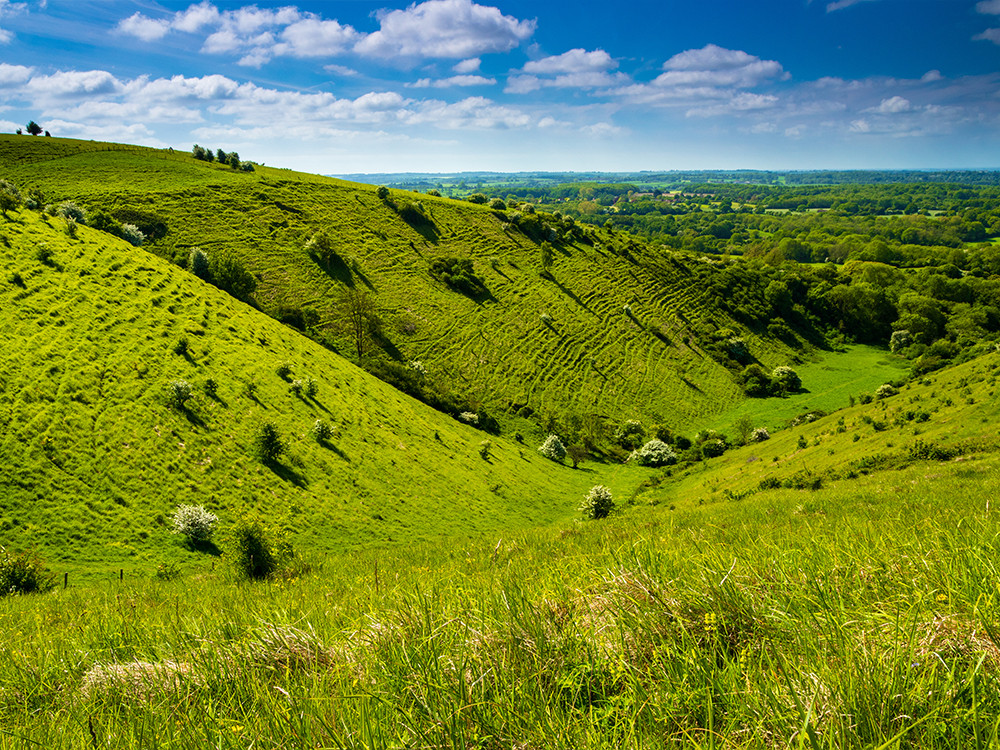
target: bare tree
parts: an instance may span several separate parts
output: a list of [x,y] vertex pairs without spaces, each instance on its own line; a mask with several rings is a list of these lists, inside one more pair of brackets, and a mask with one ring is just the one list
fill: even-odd
[[366,291],[349,287],[341,295],[336,308],[338,323],[352,340],[360,363],[381,330],[381,323],[374,297]]

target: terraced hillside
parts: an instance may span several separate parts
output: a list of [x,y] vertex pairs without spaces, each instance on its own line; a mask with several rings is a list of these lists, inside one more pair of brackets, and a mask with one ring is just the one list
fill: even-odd
[[[107,570],[110,565],[148,569],[156,562],[194,560],[171,533],[168,516],[181,503],[204,504],[228,523],[249,510],[286,529],[298,545],[317,552],[459,537],[491,529],[513,529],[571,516],[593,476],[545,460],[531,447],[494,437],[487,456],[480,455],[485,435],[396,391],[326,349],[162,259],[101,232],[81,226],[75,239],[66,235],[66,221],[24,209],[0,221],[0,328],[5,336],[0,356],[0,532],[2,543],[18,550],[36,547],[60,570]],[[289,450],[270,466],[253,455],[254,440],[265,421],[274,424]],[[169,403],[171,382],[189,382],[194,394],[180,407]],[[295,379],[315,381],[316,395],[295,395],[290,388]],[[310,434],[318,419],[330,426],[333,435],[323,444]]]
[[[39,186],[50,203],[72,198],[90,209],[143,211],[164,221],[168,233],[148,246],[156,253],[183,263],[195,246],[211,254],[235,252],[259,279],[256,300],[264,310],[313,308],[319,315],[318,329],[346,354],[353,349],[341,331],[335,302],[348,285],[372,292],[380,309],[387,354],[401,363],[422,362],[436,387],[468,403],[537,420],[598,417],[615,422],[632,417],[695,428],[708,417],[734,405],[742,396],[730,373],[702,350],[710,331],[730,328],[746,340],[752,353],[767,367],[790,363],[795,354],[782,343],[758,337],[719,312],[692,275],[693,266],[707,261],[638,244],[622,235],[587,229],[570,241],[556,242],[550,279],[542,275],[540,243],[517,228],[512,212],[424,195],[396,192],[383,201],[373,187],[263,167],[250,174],[195,160],[188,155],[144,149],[103,150],[82,142],[0,136],[0,174],[23,187]],[[432,262],[450,258],[469,259],[487,291],[474,300],[430,276]],[[319,230],[326,231],[340,260],[334,269],[321,267],[304,248],[308,239]]]

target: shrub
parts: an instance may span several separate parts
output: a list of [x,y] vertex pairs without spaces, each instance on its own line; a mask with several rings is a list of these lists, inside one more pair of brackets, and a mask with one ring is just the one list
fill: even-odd
[[271,421],[266,421],[260,426],[253,439],[253,449],[256,456],[262,463],[274,463],[286,450],[286,446],[276,426]]
[[288,362],[281,362],[277,367],[275,371],[278,376],[283,379],[287,379],[291,373],[291,364]]
[[244,515],[237,523],[233,530],[229,546],[230,556],[237,574],[250,580],[261,580],[273,576],[288,559],[292,557],[292,550],[290,546],[277,531],[268,527],[258,519]]
[[318,383],[311,377],[307,377],[305,380],[304,389],[304,393],[307,398],[315,398],[318,393]]
[[747,396],[754,397],[765,397],[769,395],[771,391],[771,379],[761,366],[756,364],[750,364],[741,371],[736,379],[738,384],[743,388]]
[[179,379],[167,383],[167,402],[173,408],[180,410],[185,409],[187,401],[193,396],[193,390],[191,384],[184,380]]
[[507,207],[503,200],[499,198],[494,198],[489,201],[488,205],[491,209],[503,211],[506,210]]
[[324,443],[330,439],[333,431],[330,424],[321,419],[316,419],[310,432],[315,440],[320,443]]
[[798,374],[791,367],[785,366],[778,366],[772,373],[771,378],[775,391],[783,393],[795,392],[801,389],[801,380]]
[[190,351],[188,339],[185,337],[181,337],[175,344],[172,351],[177,355],[185,357],[189,355]]
[[471,203],[478,204],[484,204],[487,202],[487,198],[484,194],[480,193],[474,193],[467,196],[466,200]]
[[171,518],[173,533],[183,535],[189,543],[194,544],[206,542],[210,539],[214,532],[218,517],[201,506],[184,504],[178,507]]
[[635,450],[641,445],[646,432],[639,421],[633,420],[625,420],[618,428],[614,434],[613,438],[616,443],[626,450]]
[[489,440],[485,440],[480,443],[479,449],[479,453],[480,457],[487,461],[490,458],[492,446],[492,442]]
[[377,197],[381,200],[386,200],[389,196],[389,190],[385,185],[377,187],[376,193]]
[[79,224],[86,224],[86,214],[84,210],[75,203],[71,201],[65,201],[57,207],[57,214],[68,220],[72,219]]
[[677,460],[677,457],[673,450],[664,442],[657,439],[653,439],[644,444],[641,448],[633,452],[630,457],[638,464],[642,466],[657,467],[674,464]]
[[910,346],[914,343],[914,338],[909,330],[899,330],[892,333],[890,340],[890,350],[894,353],[899,353]]
[[305,389],[305,382],[300,379],[294,379],[289,385],[289,391],[297,397],[301,398]]
[[12,594],[44,592],[54,587],[54,578],[47,570],[38,556],[33,553],[10,554],[5,548],[0,548],[0,597]]
[[128,223],[122,224],[120,229],[121,237],[132,245],[135,246],[141,246],[145,243],[146,238],[142,231],[138,229],[136,225]]
[[600,519],[605,518],[615,509],[615,504],[610,489],[603,485],[598,485],[591,488],[591,489],[585,497],[579,508],[586,518],[591,519]]
[[725,441],[721,439],[708,439],[701,444],[702,455],[706,458],[712,458],[722,456],[728,446]]
[[760,427],[753,430],[750,436],[750,442],[756,443],[765,441],[770,439],[770,435],[768,431],[765,427]]
[[475,426],[479,424],[479,418],[478,414],[474,412],[465,411],[458,414],[458,419],[463,422]]
[[7,211],[16,209],[22,204],[22,196],[20,190],[12,184],[5,180],[0,179],[0,212],[6,217]]
[[72,239],[76,239],[78,232],[78,222],[71,217],[67,217],[66,220],[65,233]]
[[53,251],[45,242],[38,244],[35,250],[35,258],[40,262],[46,265],[52,265]]
[[557,462],[561,462],[565,457],[567,453],[566,448],[557,435],[549,435],[538,450],[543,456]]
[[472,261],[468,258],[447,257],[435,259],[431,264],[430,273],[433,278],[444,283],[454,290],[466,295],[474,299],[489,297],[489,292],[482,279],[475,274]]
[[876,399],[882,399],[897,395],[898,391],[895,387],[887,383],[880,386],[876,389],[875,396]]

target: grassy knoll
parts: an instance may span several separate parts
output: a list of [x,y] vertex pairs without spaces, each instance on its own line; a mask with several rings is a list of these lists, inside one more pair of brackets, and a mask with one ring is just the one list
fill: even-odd
[[[373,293],[382,315],[384,355],[401,363],[421,361],[438,390],[498,412],[527,414],[537,422],[574,415],[618,421],[635,417],[680,425],[704,419],[743,400],[729,372],[703,351],[709,331],[727,327],[745,338],[752,354],[769,367],[788,363],[795,354],[782,343],[753,333],[720,312],[693,272],[708,260],[633,243],[627,236],[588,229],[572,241],[556,241],[551,278],[542,277],[540,238],[565,236],[568,227],[539,224],[533,236],[519,230],[511,211],[496,211],[464,202],[398,191],[381,201],[374,187],[264,167],[250,174],[195,160],[188,155],[143,149],[96,150],[84,145],[73,155],[71,140],[36,145],[35,140],[0,136],[0,173],[20,186],[39,186],[50,202],[70,198],[95,210],[143,212],[164,221],[168,233],[148,247],[159,255],[185,262],[193,246],[212,254],[235,253],[259,279],[256,299],[264,310],[313,308],[319,316],[317,331],[350,357],[354,346],[339,328],[336,300],[350,286]],[[450,258],[469,259],[486,292],[471,298],[430,273],[433,262]],[[317,263],[304,248],[309,238],[320,229],[329,233],[336,257],[328,264]],[[24,163],[24,150],[52,149]]]
[[859,345],[845,347],[843,351],[817,351],[812,360],[795,367],[802,380],[803,390],[783,398],[747,399],[730,410],[711,419],[690,425],[693,430],[708,428],[731,434],[734,422],[743,417],[748,417],[757,425],[773,430],[780,428],[793,418],[807,412],[821,410],[827,412],[846,407],[850,397],[865,393],[871,394],[882,384],[907,377],[910,363],[902,357],[894,356],[882,348]]
[[[4,338],[0,368],[0,540],[16,550],[37,547],[57,570],[106,575],[112,567],[149,571],[162,561],[207,566],[211,557],[182,548],[169,528],[168,516],[179,503],[204,504],[228,523],[248,509],[287,529],[299,546],[317,553],[461,537],[491,529],[513,529],[566,518],[594,479],[591,470],[575,471],[542,458],[535,450],[542,436],[530,433],[524,445],[470,428],[403,395],[320,346],[161,259],[105,234],[81,227],[75,240],[65,234],[65,221],[22,210],[0,225],[0,317]],[[253,455],[254,436],[265,421],[274,423],[289,448],[276,463],[264,464]],[[181,409],[167,402],[171,382],[188,381],[194,394]],[[315,397],[293,395],[290,381],[312,378],[318,386]],[[317,419],[331,425],[332,438],[321,445],[310,434]],[[489,456],[480,457],[481,443],[492,440]]]
[[[639,504],[603,522],[566,522],[524,533],[499,533],[451,547],[418,545],[404,551],[351,554],[300,577],[249,586],[230,580],[223,571],[175,581],[129,581],[0,600],[0,625],[13,644],[0,653],[0,747],[220,747],[310,748],[469,747],[693,747],[954,748],[995,746],[1000,739],[998,569],[1000,460],[993,444],[948,461],[915,460],[810,490],[780,488],[699,504],[693,494],[675,506]],[[921,436],[943,448],[980,435],[967,402],[942,403],[948,374],[932,396],[915,388],[886,401],[886,412],[916,396],[937,410]],[[988,393],[1000,362],[995,355],[953,375],[975,398]],[[760,465],[783,464],[788,447],[778,437],[754,448]],[[911,440],[907,426],[891,438],[897,449]]]

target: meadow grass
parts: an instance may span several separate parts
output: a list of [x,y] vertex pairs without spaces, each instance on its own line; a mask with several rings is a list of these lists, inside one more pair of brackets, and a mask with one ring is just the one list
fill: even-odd
[[118,582],[0,600],[0,621],[9,644],[0,657],[0,747],[262,747],[266,748],[515,747],[995,747],[1000,716],[997,592],[998,517],[989,502],[1000,485],[1000,461],[992,455],[938,467],[932,483],[925,463],[861,478],[849,485],[818,491],[772,490],[747,500],[674,509],[636,506],[602,522],[577,522],[457,544],[340,557],[304,575],[257,584],[238,583],[222,571],[173,581]]

